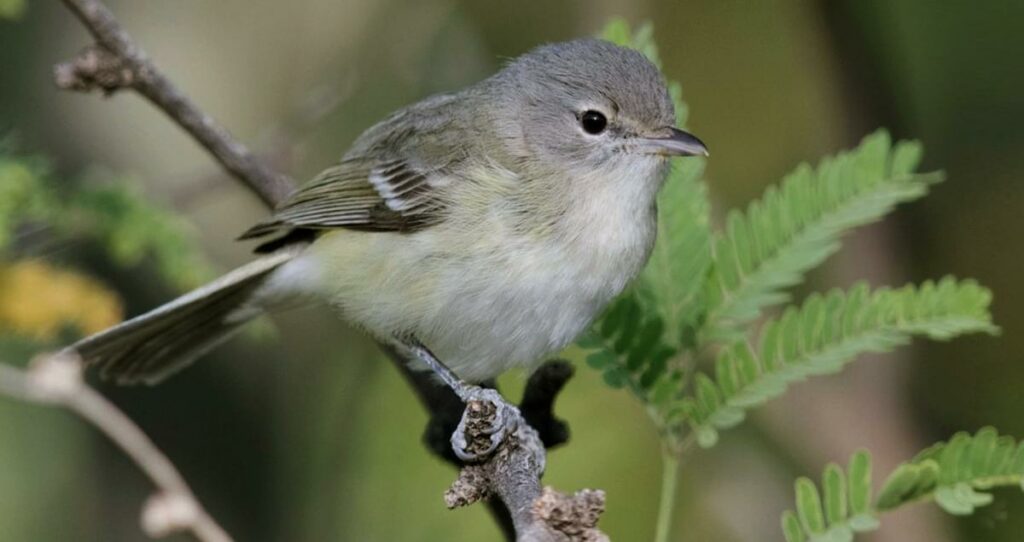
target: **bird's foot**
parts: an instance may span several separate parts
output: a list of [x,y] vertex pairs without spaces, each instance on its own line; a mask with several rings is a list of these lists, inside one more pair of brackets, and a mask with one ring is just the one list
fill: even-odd
[[461,419],[451,438],[452,449],[458,458],[465,462],[477,462],[489,457],[516,428],[523,421],[518,408],[508,403],[496,390],[474,386],[466,386],[459,395],[466,405]]
[[407,338],[405,345],[414,356],[426,364],[437,377],[466,405],[459,423],[450,440],[454,454],[463,462],[478,462],[487,458],[517,429],[526,424],[518,408],[508,403],[496,390],[468,384],[460,378],[423,345],[413,338]]

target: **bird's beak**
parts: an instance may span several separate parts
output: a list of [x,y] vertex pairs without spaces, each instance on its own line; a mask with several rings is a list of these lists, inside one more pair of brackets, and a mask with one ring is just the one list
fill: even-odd
[[643,152],[668,156],[708,156],[709,152],[704,143],[695,136],[685,131],[672,127],[661,129],[659,135],[638,138],[639,147]]

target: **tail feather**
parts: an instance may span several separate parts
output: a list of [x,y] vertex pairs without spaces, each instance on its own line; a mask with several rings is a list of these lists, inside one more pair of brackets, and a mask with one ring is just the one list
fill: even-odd
[[252,302],[253,295],[265,281],[271,272],[294,257],[296,251],[286,250],[265,256],[239,268],[210,283],[153,310],[92,336],[86,338],[71,346],[87,364],[97,366],[104,378],[110,378],[121,384],[156,383],[187,366],[226,339],[243,324],[261,313],[261,306]]

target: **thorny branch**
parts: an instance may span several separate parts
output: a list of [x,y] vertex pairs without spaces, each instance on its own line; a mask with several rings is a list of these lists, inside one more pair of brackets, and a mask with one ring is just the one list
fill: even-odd
[[[524,542],[602,541],[608,538],[595,527],[604,507],[604,492],[585,490],[569,497],[539,485],[545,462],[545,447],[560,444],[568,438],[567,426],[552,415],[554,399],[572,373],[564,362],[553,362],[538,371],[527,386],[516,427],[492,455],[476,465],[461,465],[460,476],[444,496],[449,507],[462,506],[489,497],[499,497],[488,501],[507,537]],[[295,187],[291,179],[271,169],[186,97],[149,59],[100,0],[63,0],[96,40],[71,60],[55,66],[55,82],[60,88],[84,92],[97,89],[108,95],[129,88],[144,96],[202,145],[224,168],[273,208]],[[223,542],[232,540],[204,510],[173,465],[128,417],[82,381],[82,361],[69,352],[39,358],[27,372],[0,364],[0,393],[24,400],[66,406],[103,431],[123,449],[153,481],[160,491],[146,503],[142,519],[146,533],[155,537],[178,531],[189,531],[202,542]],[[433,435],[449,435],[461,412],[484,421],[497,410],[490,404],[461,405],[446,388],[440,387],[426,374],[411,370],[405,360],[385,348],[433,416],[426,435],[430,448],[450,461],[450,445],[439,446]]]

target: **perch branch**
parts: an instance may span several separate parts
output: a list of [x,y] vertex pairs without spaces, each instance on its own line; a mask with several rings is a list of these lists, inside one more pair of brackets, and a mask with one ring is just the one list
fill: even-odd
[[[545,450],[539,434],[520,415],[515,427],[491,456],[482,462],[463,466],[457,479],[445,494],[446,505],[450,508],[465,506],[490,497],[497,497],[506,505],[519,542],[607,542],[609,538],[595,527],[604,510],[605,500],[603,491],[583,490],[569,497],[548,487],[541,488],[540,478],[545,466]],[[466,407],[467,425],[467,440],[480,439],[486,442],[489,436],[480,432],[492,426],[497,410],[494,406],[478,401],[471,401]]]
[[[594,526],[603,506],[603,493],[586,490],[568,498],[548,488],[541,489],[539,481],[544,470],[545,450],[565,443],[569,437],[568,426],[553,413],[556,396],[573,375],[573,366],[562,360],[545,362],[528,380],[519,408],[521,415],[516,429],[495,452],[482,463],[467,465],[462,464],[452,450],[450,438],[464,412],[477,416],[483,413],[494,413],[495,409],[482,409],[480,405],[464,406],[451,389],[440,384],[423,372],[412,369],[397,352],[385,346],[384,351],[392,358],[431,416],[423,437],[425,445],[438,456],[460,469],[459,477],[445,495],[446,504],[452,508],[484,500],[507,540],[547,542],[552,541],[593,541],[606,540]],[[487,427],[489,419],[482,423],[468,423],[469,427]],[[468,431],[467,440],[481,436]],[[569,503],[588,503],[573,507]]]
[[152,538],[160,538],[177,532],[188,532],[201,542],[231,542],[231,538],[203,508],[183,478],[171,462],[129,417],[83,381],[82,362],[73,352],[66,351],[56,354],[44,354],[34,359],[26,371],[0,362],[0,394],[33,403],[65,407],[96,427],[115,443],[150,478],[158,491],[146,501],[142,511],[141,522],[144,531]]
[[56,84],[63,89],[83,91],[99,89],[108,94],[127,88],[133,89],[150,101],[186,131],[201,145],[234,177],[245,184],[271,208],[290,193],[295,184],[289,178],[269,168],[226,130],[200,109],[183,93],[149,60],[148,56],[119,24],[110,10],[99,0],[62,0],[91,33],[96,43],[86,48],[72,60],[57,65],[54,72]]
[[[462,505],[492,494],[501,499],[488,501],[507,537],[523,541],[599,540],[593,525],[603,506],[603,496],[598,492],[588,492],[566,497],[541,489],[539,480],[543,472],[545,447],[560,444],[568,438],[568,428],[551,413],[555,398],[571,375],[571,369],[563,363],[546,366],[531,379],[522,403],[518,429],[483,463],[464,467],[449,496]],[[184,95],[154,64],[117,21],[112,12],[99,0],[62,0],[94,37],[95,42],[72,59],[57,65],[54,71],[55,81],[59,88],[86,92],[97,89],[108,95],[123,89],[134,90],[149,100],[204,147],[223,167],[272,208],[294,189],[294,182],[266,165]],[[458,422],[459,414],[473,410],[450,397],[450,391],[437,385],[429,375],[411,370],[406,360],[382,345],[414,388],[432,415],[426,438],[432,450],[450,460],[453,455],[447,437]],[[444,429],[444,447],[438,447],[430,435],[439,433],[438,428]],[[477,499],[468,499],[472,491],[478,491]],[[474,405],[476,410],[489,412],[493,410]]]

